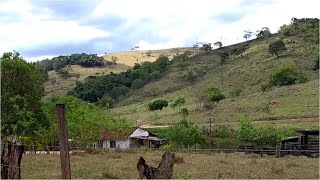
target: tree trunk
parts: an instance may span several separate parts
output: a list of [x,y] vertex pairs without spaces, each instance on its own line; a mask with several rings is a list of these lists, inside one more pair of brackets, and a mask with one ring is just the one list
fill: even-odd
[[173,175],[174,159],[174,153],[170,152],[165,152],[162,157],[162,160],[158,167],[158,173],[156,174],[155,179],[171,179],[172,175]]
[[3,143],[1,149],[1,179],[21,179],[21,170],[20,168],[22,156],[24,151],[25,147],[24,145],[20,145],[15,143]]

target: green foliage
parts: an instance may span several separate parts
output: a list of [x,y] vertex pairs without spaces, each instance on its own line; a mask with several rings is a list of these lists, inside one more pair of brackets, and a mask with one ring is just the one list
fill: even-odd
[[268,114],[270,113],[270,108],[269,103],[262,103],[261,108],[261,112]]
[[[82,145],[86,145],[90,142],[94,141],[100,138],[101,132],[103,127],[107,127],[111,132],[116,133],[124,133],[130,129],[129,125],[125,119],[115,119],[105,114],[104,114],[103,110],[91,103],[86,102],[79,99],[75,97],[69,96],[58,98],[52,98],[47,101],[48,104],[46,108],[50,113],[51,117],[55,117],[55,104],[60,103],[65,105],[65,112],[67,121],[68,137],[75,140],[73,141]],[[52,123],[56,124],[56,118],[54,118]]]
[[187,81],[191,83],[194,82],[194,81],[196,77],[193,72],[192,69],[188,69],[186,77]]
[[42,73],[45,80],[48,80],[47,75],[48,77],[48,71],[54,70],[58,72],[59,70],[63,68],[67,65],[79,65],[85,67],[98,67],[112,64],[112,63],[108,61],[104,61],[103,57],[99,57],[95,54],[87,54],[83,53],[81,54],[73,54],[66,56],[61,56],[55,57],[51,59],[46,59],[39,61],[35,63]]
[[245,44],[239,47],[237,47],[231,50],[230,54],[237,55],[239,55],[246,51],[249,47],[248,44]]
[[262,92],[264,92],[271,88],[273,86],[268,83],[265,84],[262,84],[261,87]]
[[291,23],[290,25],[284,25],[280,28],[279,32],[282,36],[287,37],[296,36],[302,38],[306,41],[308,40],[310,41],[318,44],[319,42],[319,19],[317,18],[301,18],[303,19],[292,18]]
[[269,28],[268,27],[264,27],[259,31],[257,31],[257,36],[256,34],[257,38],[266,38],[271,36],[271,33]]
[[110,108],[114,102],[114,98],[113,100],[110,96],[106,95],[102,97],[102,98],[98,100],[97,105],[101,107]]
[[187,52],[177,55],[175,55],[172,60],[172,62],[186,61],[191,54],[191,52],[189,51],[185,51]]
[[225,95],[221,93],[221,91],[217,88],[211,88],[208,90],[207,97],[209,101],[218,102],[219,104],[219,101],[225,99]]
[[49,124],[41,107],[41,99],[44,94],[43,78],[40,71],[32,64],[27,63],[20,55],[19,53],[14,51],[3,54],[0,59],[1,63],[1,122],[1,131],[2,137],[7,137],[9,136],[17,138],[21,136],[33,136],[38,129],[47,128]]
[[171,144],[166,144],[162,146],[161,145],[160,149],[165,150],[172,150],[173,149],[173,145]]
[[161,72],[164,72],[169,64],[169,60],[166,56],[161,56],[154,62],[144,62],[140,65],[136,64],[134,69],[130,69],[124,72],[117,74],[112,74],[100,76],[91,76],[86,78],[84,82],[78,82],[75,87],[72,91],[68,92],[69,95],[73,95],[81,99],[92,102],[96,102],[103,97],[101,96],[107,95],[111,97],[115,100],[118,100],[121,96],[125,96],[130,90],[134,90],[142,87],[152,79],[150,78],[158,78]]
[[69,70],[64,69],[60,69],[56,71],[58,72],[56,73],[58,73],[60,77],[65,79],[69,77],[71,77],[68,71]]
[[243,88],[241,87],[237,87],[235,88],[229,93],[232,98],[234,99],[236,97],[240,96],[241,93]]
[[186,99],[183,97],[181,96],[177,98],[174,103],[173,103],[169,106],[174,109],[177,107],[179,107],[179,111],[180,113],[180,109],[182,105],[186,103]]
[[189,114],[189,112],[187,108],[182,108],[181,110],[181,114],[184,120]]
[[139,79],[135,79],[132,83],[132,89],[135,89],[133,90],[138,89],[142,87],[143,87],[144,83],[143,80]]
[[165,107],[169,106],[168,105],[168,102],[164,100],[156,100],[152,102],[151,101],[148,105],[148,108],[150,111],[161,110]]
[[258,127],[254,128],[252,125],[252,121],[247,118],[245,118],[240,120],[239,128],[237,131],[237,139],[244,143],[249,143],[253,145],[255,145],[259,147],[270,146],[275,146],[278,140],[280,140],[285,137],[294,134],[294,132],[292,129],[280,128],[282,129],[277,129],[273,127]]
[[300,78],[300,82],[304,82],[305,79],[300,75],[292,69],[290,68],[280,68],[282,69],[278,69],[275,73],[274,72],[270,80],[269,84],[273,86],[282,86],[295,84],[297,80],[298,81]]
[[226,138],[230,136],[231,132],[226,126],[219,126],[219,127],[214,134],[215,137],[222,138],[222,139]]
[[182,178],[182,179],[186,180],[190,180],[194,178],[192,176],[189,172],[187,175],[183,175]]
[[281,40],[277,40],[269,44],[268,48],[268,52],[272,54],[272,55],[275,54],[278,58],[279,56],[279,55],[287,50],[287,48],[285,46],[284,42]]
[[160,71],[155,71],[150,74],[150,75],[153,80],[155,80],[159,78],[160,76]]
[[165,134],[165,137],[171,140],[173,145],[176,147],[180,147],[182,146],[184,147],[196,145],[197,143],[201,145],[201,144],[205,144],[205,139],[202,130],[197,126],[185,120],[183,120],[178,123],[170,126],[167,130]]

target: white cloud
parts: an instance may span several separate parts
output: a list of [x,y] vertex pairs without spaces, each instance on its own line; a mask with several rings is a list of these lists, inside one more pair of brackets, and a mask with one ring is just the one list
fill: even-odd
[[[0,51],[4,52],[14,50],[12,49],[19,50],[25,48],[30,48],[50,44],[63,44],[69,42],[76,42],[88,41],[95,38],[108,37],[110,33],[93,27],[88,26],[80,25],[76,22],[72,21],[66,21],[52,20],[52,16],[51,12],[46,9],[42,9],[40,14],[33,14],[32,11],[33,8],[31,3],[27,1],[8,1],[3,7],[1,3],[1,10],[9,8],[9,9],[13,9],[17,16],[22,16],[24,20],[15,22],[15,21],[4,24],[0,24],[0,38],[2,42]],[[16,11],[17,7],[22,8]]]
[[[135,42],[128,37],[126,44],[137,44],[143,49],[148,49],[169,48],[183,46],[191,46],[195,40],[212,43],[221,40],[224,45],[228,45],[243,41],[243,30],[248,29],[254,31],[260,29],[265,26],[269,27],[273,33],[277,32],[280,26],[289,22],[292,17],[300,18],[305,17],[318,17],[317,1],[313,0],[276,0],[251,1],[249,0],[230,0],[226,1],[216,0],[181,1],[177,0],[139,0],[135,1],[127,0],[103,0],[92,10],[92,14],[87,17],[78,17],[81,18],[89,18],[114,17],[125,19],[124,23],[114,27],[112,32],[107,29],[101,29],[88,25],[81,25],[76,21],[64,21],[55,19],[53,12],[48,8],[37,9],[38,14],[34,14],[33,10],[35,9],[31,1],[23,0],[11,0],[13,1],[0,2],[0,12],[18,14],[22,20],[10,22],[6,24],[0,24],[0,38],[2,42],[0,45],[0,51],[10,51],[14,49],[18,50],[33,47],[39,47],[50,44],[64,44],[72,42],[76,43],[89,41],[96,38],[105,38],[114,35],[128,36],[124,33],[131,33],[131,37],[135,37]],[[111,50],[118,51],[118,45],[113,42],[98,42],[92,46],[98,49],[105,47],[107,52]],[[239,15],[238,20],[229,22],[222,16],[235,13],[233,18],[237,19],[237,14]],[[153,36],[157,36],[157,41],[150,39],[148,33],[152,32]],[[72,15],[72,8],[70,12]]]

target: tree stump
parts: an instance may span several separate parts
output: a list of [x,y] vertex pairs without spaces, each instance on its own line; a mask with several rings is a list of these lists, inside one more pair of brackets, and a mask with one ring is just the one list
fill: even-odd
[[3,143],[1,147],[1,179],[21,179],[21,161],[22,157],[25,147],[26,146],[14,143]]
[[162,161],[160,163],[158,167],[158,172],[157,177],[154,178],[156,179],[171,179],[172,175],[173,175],[174,157],[174,153],[170,152],[165,152],[162,157]]
[[169,152],[165,152],[162,157],[162,159],[158,167],[159,168],[155,168],[150,166],[146,164],[145,160],[141,157],[140,158],[138,162],[137,167],[139,175],[139,179],[141,179],[144,177],[146,177],[148,179],[171,179],[173,173],[174,159],[174,153]]

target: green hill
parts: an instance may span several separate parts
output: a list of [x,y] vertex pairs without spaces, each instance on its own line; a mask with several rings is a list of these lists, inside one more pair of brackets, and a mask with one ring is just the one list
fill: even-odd
[[[159,80],[152,81],[141,88],[130,92],[109,110],[112,115],[119,116],[123,116],[131,120],[140,124],[170,124],[176,122],[182,118],[180,113],[168,107],[160,111],[155,111],[151,112],[147,110],[147,104],[151,101],[157,99],[164,99],[168,101],[170,106],[178,96],[182,96],[186,98],[186,104],[182,107],[186,107],[189,111],[188,119],[194,122],[201,124],[207,123],[209,117],[214,118],[214,122],[235,122],[241,117],[246,115],[255,120],[292,119],[297,119],[313,117],[318,117],[319,105],[319,78],[318,70],[314,70],[319,50],[319,21],[316,19],[302,19],[292,23],[291,25],[282,27],[279,33],[275,34],[270,37],[260,38],[242,43],[214,50],[194,56],[184,61],[175,61],[169,65]],[[261,92],[261,86],[269,82],[271,75],[280,68],[285,68],[290,67],[308,79],[306,83],[297,83],[294,85],[278,87],[276,86],[265,92]],[[200,107],[201,96],[204,96],[207,89],[213,87],[219,88],[226,95],[226,99],[217,104],[209,104]],[[268,52],[268,48],[269,44],[281,38],[285,44],[287,51],[279,57],[272,55]],[[230,54],[229,58],[222,64],[220,56],[221,52],[226,52]],[[237,89],[241,89],[240,96],[232,98],[230,92]],[[236,53],[242,49],[246,49],[243,53]],[[313,125],[318,126],[318,122],[315,120]],[[268,112],[264,111],[267,107]]]

